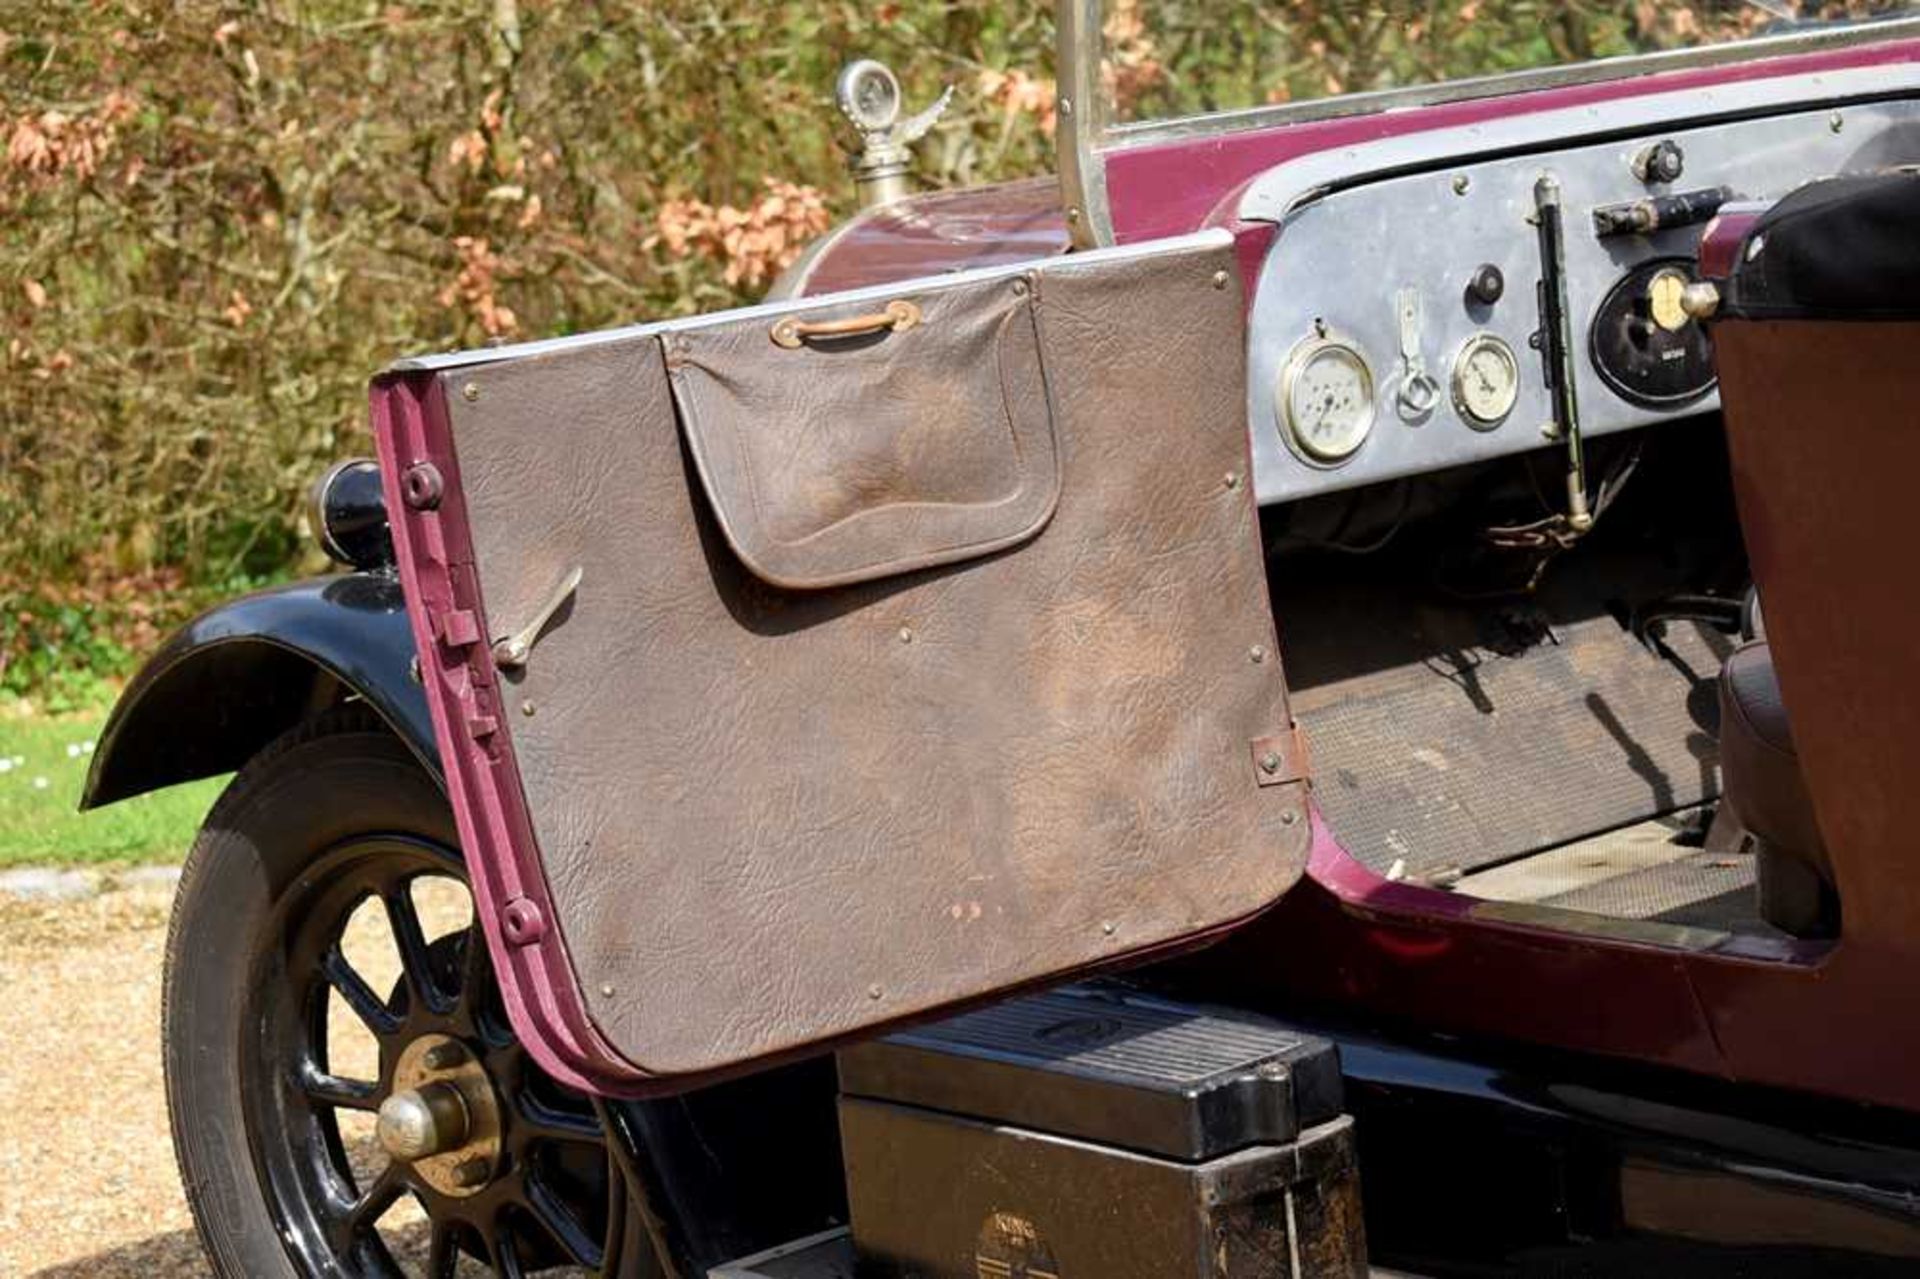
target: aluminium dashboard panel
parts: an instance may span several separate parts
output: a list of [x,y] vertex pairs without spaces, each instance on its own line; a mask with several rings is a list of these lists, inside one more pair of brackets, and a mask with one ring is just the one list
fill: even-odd
[[[1607,434],[1717,408],[1715,391],[1661,408],[1636,405],[1607,385],[1590,358],[1590,328],[1608,294],[1624,276],[1651,261],[1694,256],[1701,225],[1602,239],[1593,233],[1592,208],[1649,196],[1726,186],[1737,200],[1773,198],[1818,177],[1920,161],[1920,100],[1887,100],[1814,107],[1695,126],[1642,121],[1640,130],[1588,145],[1547,147],[1494,159],[1460,160],[1505,144],[1496,125],[1465,138],[1438,139],[1422,157],[1394,156],[1390,175],[1339,185],[1284,207],[1255,183],[1248,205],[1264,196],[1281,226],[1260,272],[1249,328],[1249,413],[1257,497],[1272,504],[1544,447],[1551,409],[1541,353],[1528,343],[1540,324],[1535,289],[1541,274],[1534,216],[1534,181],[1549,171],[1561,182],[1565,209],[1567,286],[1581,423],[1588,437]],[[1377,404],[1372,432],[1341,465],[1310,464],[1289,447],[1274,395],[1293,349],[1322,330],[1359,348],[1371,370]],[[1503,339],[1518,357],[1520,381],[1513,408],[1497,425],[1471,424],[1447,389],[1456,356],[1484,333]],[[1400,310],[1405,289],[1418,296],[1421,361],[1442,390],[1429,412],[1408,418],[1395,403],[1406,378]],[[1659,140],[1672,140],[1684,151],[1685,172],[1672,184],[1644,184],[1629,168],[1636,152]],[[1472,300],[1466,286],[1482,264],[1494,264],[1504,276],[1504,294],[1491,306]],[[1343,181],[1372,167],[1365,147],[1353,151]]]

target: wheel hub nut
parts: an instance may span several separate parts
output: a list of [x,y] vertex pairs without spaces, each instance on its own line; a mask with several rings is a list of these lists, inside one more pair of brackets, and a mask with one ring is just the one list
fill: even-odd
[[439,1194],[457,1198],[480,1193],[500,1170],[502,1154],[501,1100],[482,1058],[464,1042],[447,1034],[429,1033],[412,1040],[400,1053],[390,1069],[388,1098],[379,1107],[376,1138],[396,1163],[406,1164],[409,1178]]
[[485,1159],[469,1159],[455,1166],[451,1175],[456,1184],[465,1189],[479,1188],[491,1179],[491,1167]]
[[394,1093],[381,1104],[377,1115],[376,1135],[383,1148],[395,1159],[410,1162],[459,1147],[467,1141],[471,1124],[466,1104],[459,1090],[448,1083],[428,1082],[419,1087]]

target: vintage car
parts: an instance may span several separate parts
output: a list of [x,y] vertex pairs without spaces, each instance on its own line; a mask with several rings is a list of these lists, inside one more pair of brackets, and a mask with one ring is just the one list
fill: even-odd
[[184,628],[127,688],[92,767],[87,806],[235,769],[183,872],[165,976],[166,1082],[181,1170],[208,1253],[222,1275],[519,1274],[558,1264],[629,1276],[1128,1276],[1913,1274],[1920,1252],[1920,893],[1902,807],[1920,775],[1919,623],[1906,508],[1920,461],[1920,23],[1898,7],[1759,5],[1731,39],[1439,82],[1409,63],[1387,88],[1130,120],[1115,107],[1098,0],[1059,3],[1058,180],[914,195],[898,83],[872,63],[842,78],[867,202],[750,310],[397,362],[371,389],[379,459],[342,462],[316,486],[315,532],[344,571],[236,600]]

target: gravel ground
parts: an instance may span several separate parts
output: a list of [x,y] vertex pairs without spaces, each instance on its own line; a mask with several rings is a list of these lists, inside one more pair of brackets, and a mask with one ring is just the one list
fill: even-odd
[[[173,889],[172,877],[151,870],[111,875],[84,871],[85,891],[37,892],[30,883],[0,883],[0,1188],[0,1279],[26,1275],[54,1279],[168,1279],[209,1274],[179,1185],[165,1107],[159,1024],[162,961]],[[378,990],[390,989],[400,973],[397,954],[379,911],[359,911],[342,942],[349,958]],[[450,881],[429,881],[416,888],[416,901],[429,937],[464,928],[471,918],[465,890]],[[336,999],[329,1018],[341,1073],[368,1078],[378,1075],[375,1045]],[[415,1274],[424,1267],[425,1219],[409,1198],[381,1218],[381,1230],[402,1266]],[[372,1135],[372,1116],[353,1115],[342,1127],[357,1174],[370,1178],[386,1161]],[[462,1275],[484,1273],[484,1268],[463,1259]]]
[[76,900],[23,901],[0,896],[0,1186],[0,1276],[166,1279],[208,1273],[177,1180],[165,1113],[159,1047],[160,971],[172,885],[148,880]]

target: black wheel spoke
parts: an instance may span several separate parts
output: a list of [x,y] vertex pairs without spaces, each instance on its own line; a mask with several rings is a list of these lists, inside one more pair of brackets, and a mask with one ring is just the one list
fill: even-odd
[[459,1237],[452,1223],[434,1222],[425,1269],[426,1279],[453,1279],[457,1270],[459,1255]]
[[487,997],[491,971],[485,937],[477,917],[469,926],[465,936],[460,996],[470,1013],[476,1013]]
[[401,1022],[374,992],[346,958],[337,944],[330,948],[323,963],[323,970],[330,984],[374,1035],[383,1039],[398,1030]]
[[603,1146],[606,1139],[597,1118],[590,1114],[576,1114],[554,1109],[532,1097],[522,1096],[519,1107],[519,1116],[525,1132],[534,1139],[594,1146]]
[[514,1043],[513,1033],[493,1001],[494,977],[485,935],[477,917],[465,933],[460,1004],[474,1034],[491,1048],[502,1048]]
[[407,883],[403,882],[381,894],[399,955],[408,992],[416,1007],[424,1007],[436,1013],[446,1012],[451,1002],[435,980],[428,945]]
[[406,1190],[406,1183],[398,1165],[389,1163],[345,1213],[345,1222],[349,1236],[358,1236],[371,1232],[379,1220]]
[[630,1222],[627,1198],[627,1186],[612,1153],[609,1149],[606,1153],[606,1186],[603,1200],[606,1214],[607,1232],[603,1248],[602,1270],[623,1273],[621,1259],[625,1257],[629,1248],[647,1246],[644,1241],[637,1241],[628,1237]]
[[526,1183],[526,1204],[543,1229],[574,1263],[590,1268],[598,1268],[604,1260],[604,1250],[575,1215],[536,1178],[530,1176]]
[[523,1279],[526,1273],[513,1235],[508,1230],[501,1230],[490,1242],[488,1248],[490,1262],[496,1273],[509,1279]]
[[299,1085],[302,1091],[311,1101],[335,1108],[362,1111],[376,1111],[380,1103],[379,1087],[376,1083],[338,1077],[321,1070],[309,1062],[299,1070]]

